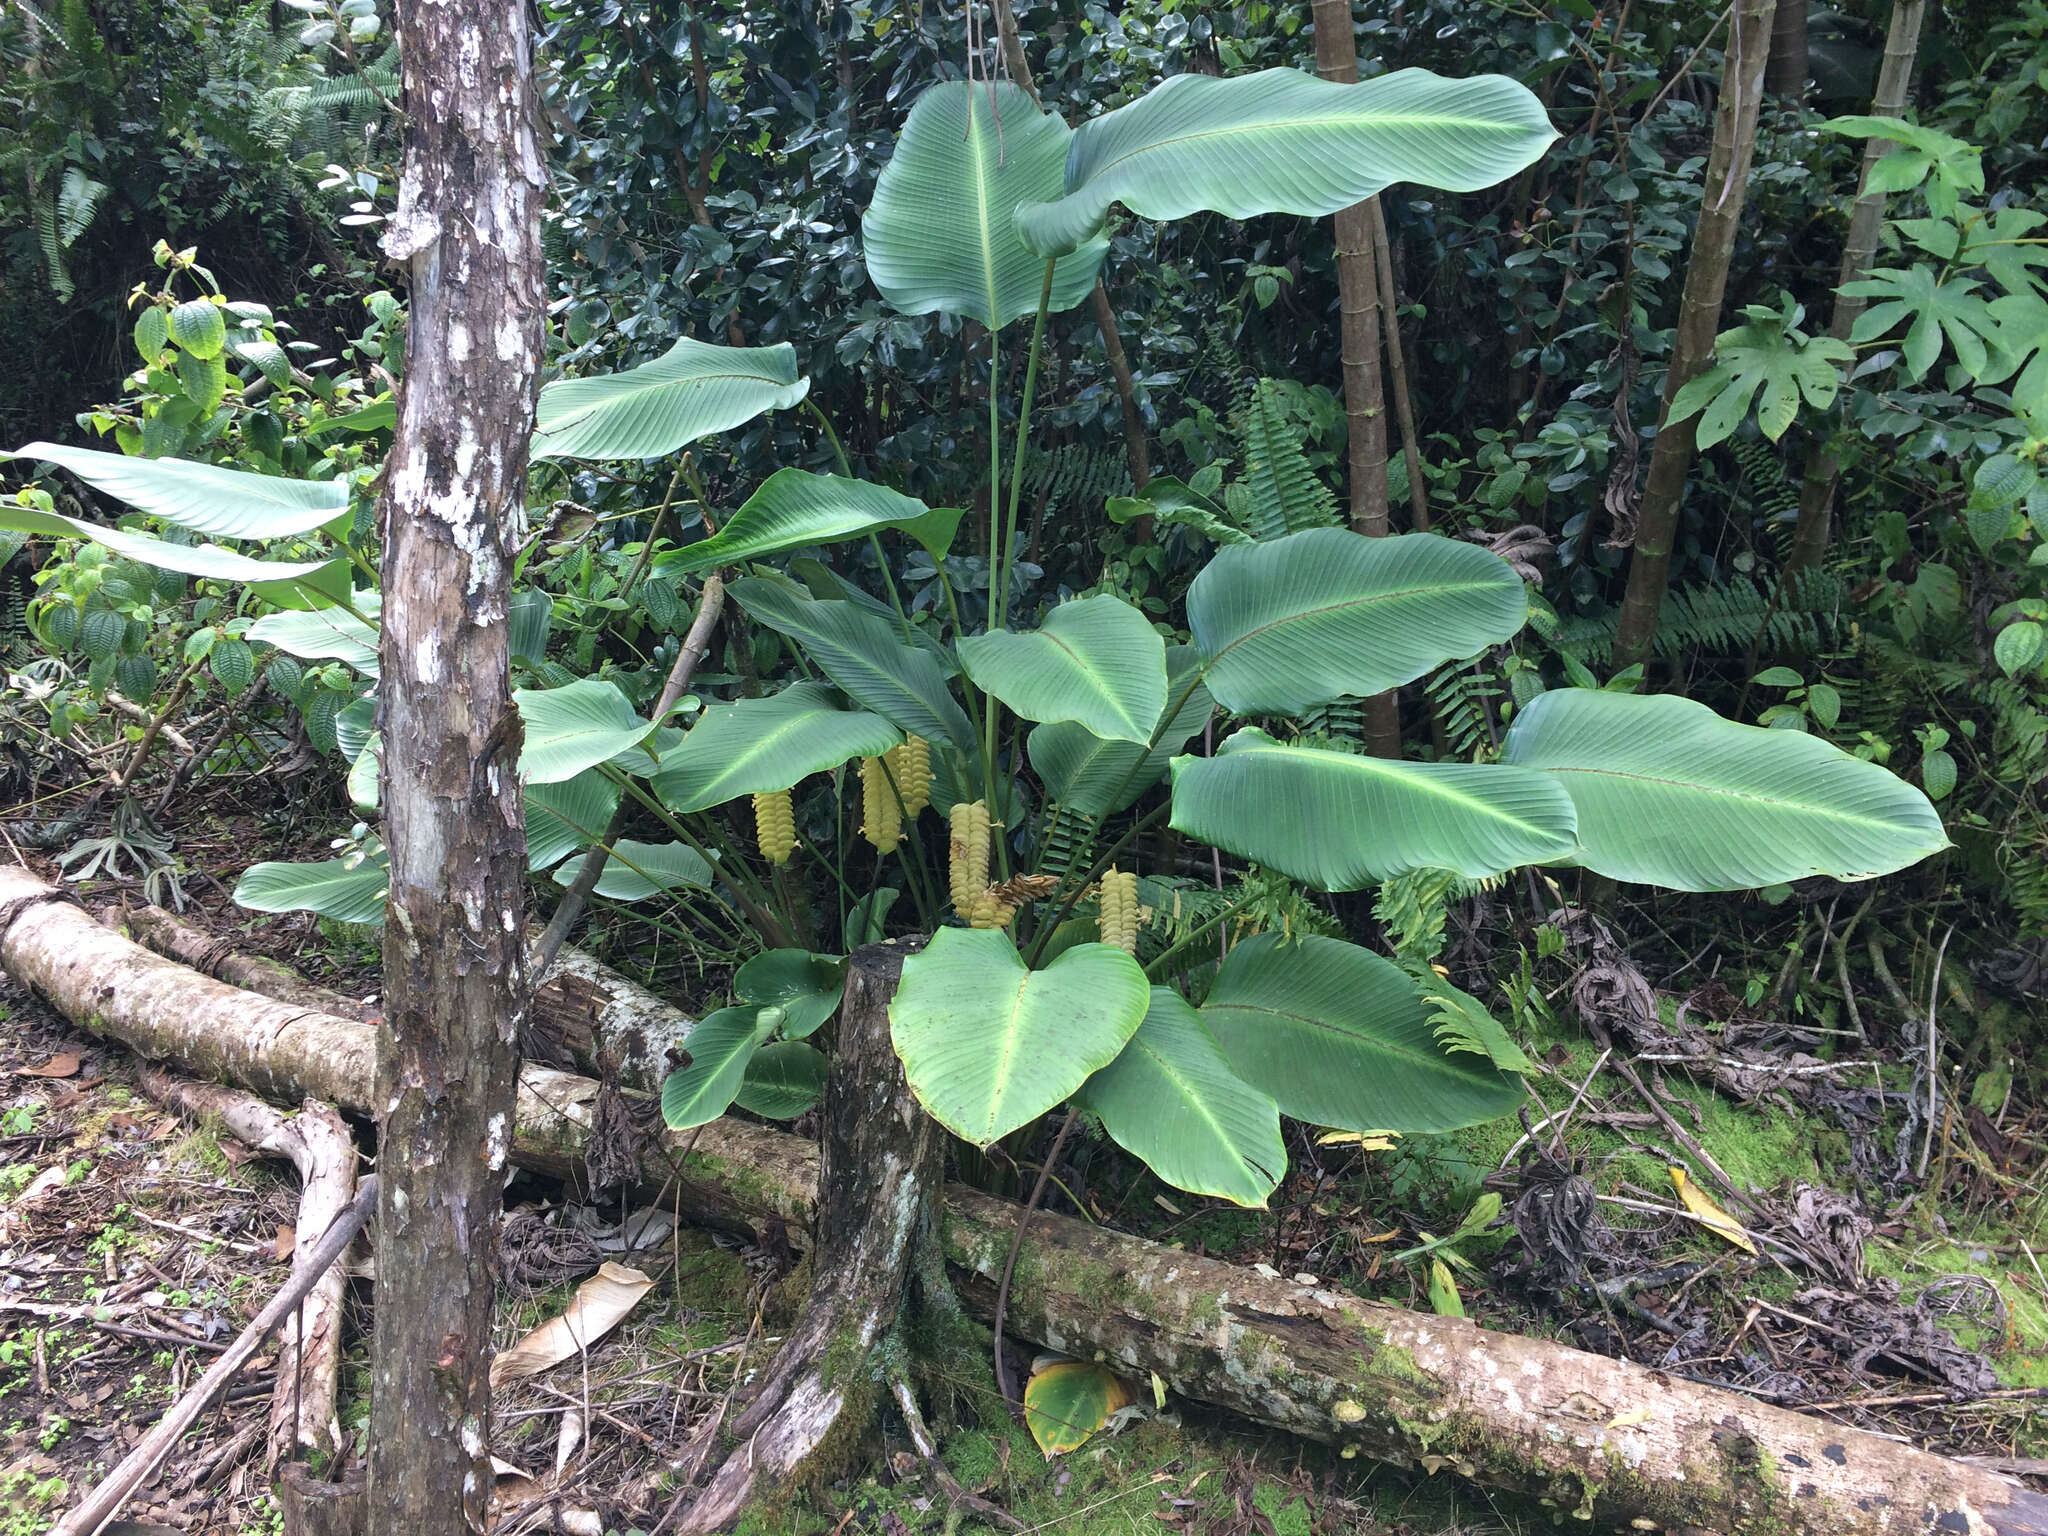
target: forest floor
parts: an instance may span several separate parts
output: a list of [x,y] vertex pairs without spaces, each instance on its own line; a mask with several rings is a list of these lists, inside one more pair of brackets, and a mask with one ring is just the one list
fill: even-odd
[[[2033,1476],[2048,1467],[2048,1287],[2041,1239],[2048,1192],[2048,1116],[1993,1059],[1930,1130],[1908,1113],[1916,1085],[1903,1053],[1768,1023],[1715,980],[1690,990],[1657,987],[1661,1041],[1598,1040],[1578,1016],[1522,1009],[1518,1033],[1540,1068],[1522,1118],[1372,1151],[1291,1131],[1294,1168],[1266,1211],[1247,1211],[1168,1190],[1106,1142],[1080,1140],[1063,1169],[1058,1208],[1199,1252],[1429,1308],[1431,1259],[1444,1260],[1463,1308],[1486,1326],[1544,1335]],[[297,1198],[293,1175],[143,1097],[128,1052],[76,1031],[8,981],[0,986],[0,1536],[38,1536],[175,1400],[283,1280]],[[571,1204],[561,1187],[522,1176],[507,1191],[506,1283],[495,1342],[502,1351],[556,1314],[607,1260],[652,1281],[620,1326],[588,1352],[498,1391],[501,1531],[653,1529],[669,1502],[668,1479],[693,1431],[764,1358],[789,1307],[782,1257],[636,1213]],[[1049,1463],[983,1373],[924,1385],[952,1474],[1033,1529],[1087,1536],[1166,1529],[1229,1536],[1503,1532],[1548,1526],[1557,1512],[1490,1498],[1454,1480],[1348,1461],[1138,1387],[1128,1421]],[[126,1513],[160,1529],[268,1534],[280,1528],[263,1463],[270,1360],[261,1356]],[[750,1536],[921,1536],[983,1527],[956,1516],[898,1425],[884,1420],[847,1476],[749,1516]],[[374,991],[375,936],[299,919],[252,919],[201,878],[188,919],[357,997]],[[357,1276],[338,1416],[346,1441],[366,1433],[370,1278]],[[1585,938],[1522,973],[1548,998],[1614,980],[1618,958]],[[1689,1211],[1669,1171],[1676,1164],[1707,1199]],[[1699,1082],[1667,1058],[1696,1048],[1704,1028],[1710,1056],[1690,1061]],[[1899,1179],[1896,1164],[1926,1154],[1928,1179]],[[710,1002],[699,976],[665,990]],[[1755,1253],[1715,1229],[1725,1210]]]

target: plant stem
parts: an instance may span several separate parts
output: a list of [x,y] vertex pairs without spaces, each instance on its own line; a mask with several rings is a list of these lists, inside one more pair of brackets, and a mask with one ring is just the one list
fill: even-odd
[[1013,1389],[1003,1348],[1003,1326],[1010,1286],[1027,1225],[1033,1212],[1043,1198],[1048,1181],[1075,1121],[1075,1111],[1069,1109],[1039,1172],[1030,1196],[1018,1217],[998,1287],[992,1323],[994,1365],[1001,1394],[1006,1403],[1016,1402],[1019,1396]]
[[[1039,301],[1028,355],[1011,470],[1011,486],[1004,526],[1000,579],[1003,614],[1007,615],[1010,570],[1014,560],[1027,439],[1041,357],[1044,332],[1049,308],[1056,261],[1050,258],[1045,265]],[[1002,628],[1003,623],[992,620],[991,628]]]
[[671,479],[653,519],[644,545],[618,595],[621,601],[627,601],[646,569],[652,556],[654,547],[673,504],[678,487],[683,483],[683,467],[679,464]]
[[1054,917],[1044,925],[1030,958],[1032,964],[1036,963],[1051,935],[1070,914],[1089,886],[1111,867],[1118,855],[1143,833],[1171,811],[1171,800],[1156,807],[1136,822],[1104,853],[1078,882]]

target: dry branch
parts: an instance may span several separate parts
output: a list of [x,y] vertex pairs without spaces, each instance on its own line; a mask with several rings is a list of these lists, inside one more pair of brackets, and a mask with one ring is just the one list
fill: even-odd
[[[1997,1473],[1624,1362],[1257,1274],[1055,1215],[1034,1219],[1010,1291],[1010,1327],[1030,1341],[1161,1377],[1174,1392],[1358,1454],[1467,1476],[1607,1523],[1647,1530],[1786,1533],[1790,1536],[2048,1536],[2048,1500]],[[23,871],[0,870],[0,964],[79,1022],[156,1057],[192,1054],[191,1064],[294,1101],[317,1079],[344,1108],[367,1109],[369,1030],[344,1020],[298,1014],[210,981],[110,934]],[[805,1232],[817,1188],[817,1149],[786,1134],[722,1120],[639,1149],[644,1184],[667,1190],[687,1214],[730,1227],[774,1216]],[[522,1084],[514,1159],[559,1174],[579,1171],[597,1087],[589,1080],[530,1068]],[[1018,1215],[1017,1206],[954,1184],[945,1191],[943,1244],[969,1307],[986,1318]]]

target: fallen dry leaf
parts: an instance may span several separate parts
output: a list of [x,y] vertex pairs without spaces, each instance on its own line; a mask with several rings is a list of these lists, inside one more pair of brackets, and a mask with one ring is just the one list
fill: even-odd
[[1667,1168],[1680,1198],[1689,1213],[1700,1223],[1738,1248],[1755,1256],[1758,1250],[1744,1228],[1710,1199],[1691,1179],[1683,1167],[1673,1164]]
[[607,1261],[579,1288],[563,1313],[541,1324],[491,1363],[492,1386],[534,1375],[572,1357],[618,1324],[653,1286],[653,1280],[639,1270]]
[[276,1230],[274,1257],[277,1262],[283,1262],[291,1258],[295,1252],[296,1238],[295,1227],[281,1223]]
[[75,1053],[66,1052],[55,1054],[39,1066],[18,1068],[15,1075],[26,1077],[65,1078],[76,1076],[81,1068],[81,1058]]

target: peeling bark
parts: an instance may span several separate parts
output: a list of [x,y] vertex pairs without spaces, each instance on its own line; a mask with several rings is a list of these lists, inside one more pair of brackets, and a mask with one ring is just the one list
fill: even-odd
[[[2048,1499],[1992,1471],[1624,1362],[1255,1273],[1042,1212],[1033,1218],[1011,1286],[1008,1326],[1030,1341],[1163,1379],[1180,1394],[1354,1453],[1463,1477],[1549,1501],[1563,1513],[1642,1530],[1817,1536],[2048,1536]],[[0,869],[0,964],[81,1023],[157,1057],[202,1050],[202,1066],[289,1101],[303,1096],[302,1073],[337,1080],[322,1051],[359,1063],[359,1083],[336,1100],[360,1112],[368,1100],[367,1025],[297,1014],[294,1029],[276,1031],[280,1008],[148,954],[98,925],[24,871]],[[780,1132],[724,1119],[642,1148],[642,1184],[725,1228],[777,1217],[799,1236],[812,1230],[819,1149]],[[580,1170],[597,1084],[569,1074],[529,1068],[522,1079],[514,1160],[551,1173]],[[986,1319],[1020,1209],[1014,1204],[953,1184],[943,1190],[942,1245],[968,1311]],[[874,1234],[840,1233],[839,1242],[889,1250],[902,1226],[892,1217]],[[813,1371],[807,1415],[830,1386]]]

